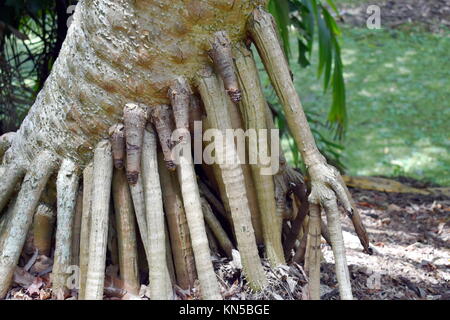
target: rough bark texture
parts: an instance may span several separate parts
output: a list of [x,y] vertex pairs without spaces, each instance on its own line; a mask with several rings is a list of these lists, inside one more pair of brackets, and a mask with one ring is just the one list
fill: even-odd
[[93,175],[93,164],[89,164],[84,170],[83,173],[83,204],[81,225],[80,234],[80,248],[79,265],[80,269],[79,290],[78,299],[84,299],[86,291],[86,280],[88,264],[89,254],[89,244],[90,228],[92,212],[92,205]]
[[[248,31],[253,38],[286,113],[288,124],[301,153],[309,173],[312,187],[310,202],[323,207],[327,214],[342,299],[352,298],[337,208],[337,198],[351,214],[351,204],[337,173],[318,152],[290,76],[288,67],[274,28],[273,18],[257,6],[267,1],[173,0],[86,0],[79,2],[69,31],[50,75],[18,132],[12,137],[0,137],[0,157],[4,155],[0,169],[0,213],[8,203],[21,179],[25,176],[14,207],[2,223],[0,262],[0,297],[5,295],[43,189],[59,161],[64,159],[61,178],[70,164],[82,168],[94,158],[94,166],[85,171],[80,237],[81,298],[101,300],[103,293],[113,159],[117,168],[121,168],[126,157],[126,170],[141,236],[150,267],[150,283],[153,299],[170,297],[171,287],[168,276],[164,216],[157,164],[156,141],[147,138],[145,156],[141,157],[145,125],[149,114],[147,106],[172,104],[177,129],[183,129],[177,147],[185,147],[178,160],[177,172],[203,297],[209,299],[221,299],[220,292],[211,261],[196,175],[193,164],[188,130],[192,128],[189,106],[194,102],[190,86],[196,83],[206,106],[211,125],[223,133],[227,129],[239,127],[240,116],[230,98],[235,102],[240,99],[231,51],[233,46],[245,40]],[[258,214],[254,214],[254,207],[273,213],[272,192],[275,184],[268,179],[257,180],[272,191],[259,190],[257,207],[252,195],[253,185],[247,166],[240,166],[234,140],[216,153],[226,161],[213,169],[228,218],[232,217],[233,227],[242,259],[245,275],[254,289],[265,287],[267,281],[258,256],[254,229],[258,230]],[[58,195],[61,219],[57,234],[55,277],[63,273],[60,269],[70,258],[70,234],[77,189],[74,180],[59,178],[59,190],[68,189]],[[280,244],[281,223],[271,220],[278,228],[270,238],[268,253],[275,265],[284,262]],[[160,137],[166,158],[172,146],[161,132]],[[108,128],[122,121],[123,115],[124,133],[119,123],[112,131],[113,152],[108,139]],[[209,51],[220,79],[208,69],[211,62]],[[247,85],[250,89],[258,79],[255,70]],[[255,115],[256,127],[265,127],[259,115]],[[356,214],[354,221],[357,230],[360,223]],[[265,102],[259,101],[258,110],[263,109]],[[262,201],[265,195],[269,200],[265,206]],[[126,137],[126,156],[123,148]],[[56,288],[63,282],[56,280]],[[358,232],[364,242],[364,233]],[[111,253],[114,260],[116,250]]]
[[133,294],[138,294],[140,286],[139,283],[137,247],[137,238],[134,212],[132,199],[124,170],[114,169],[112,191],[114,204],[116,223],[118,242],[119,264],[120,276],[124,283],[124,288],[129,292]]
[[242,1],[238,2],[209,0],[204,1],[190,0],[176,0],[169,2],[161,0],[93,0],[79,2],[59,56],[53,66],[52,71],[12,144],[11,158],[19,154],[26,165],[43,148],[51,152],[73,160],[81,165],[86,165],[92,158],[94,148],[111,126],[120,120],[123,106],[131,101],[137,101],[150,106],[168,102],[167,89],[175,77],[184,76],[191,83],[196,72],[211,61],[207,53],[210,48],[210,40],[215,32],[226,30],[232,43],[245,38],[245,26],[248,15],[261,1]]
[[149,252],[150,260],[148,261],[150,270],[149,276],[150,296],[152,300],[158,300],[173,299],[173,295],[170,277],[168,271],[166,256],[165,227],[164,215],[160,182],[158,171],[157,152],[156,136],[151,126],[147,126],[144,133],[142,171],[145,199],[146,213],[149,241]]
[[190,139],[188,139],[189,115],[187,111],[189,106],[189,99],[186,99],[186,93],[191,91],[182,87],[180,91],[177,87],[186,85],[186,83],[182,78],[178,78],[175,87],[172,88],[170,93],[172,105],[174,112],[175,122],[180,134],[179,146],[183,148],[178,157],[178,165],[177,172],[182,194],[185,211],[191,237],[197,272],[201,287],[202,294],[205,299],[217,300],[222,299],[211,259],[203,216],[199,191],[191,153]]
[[274,88],[282,103],[288,125],[293,135],[306,166],[308,167],[316,163],[319,152],[316,146],[300,101],[292,81],[288,65],[283,51],[278,40],[273,17],[261,8],[254,10],[249,25],[249,31],[256,45],[267,71]]
[[15,268],[19,258],[21,250],[25,242],[28,231],[32,222],[33,215],[37,206],[41,194],[50,176],[53,172],[57,164],[56,158],[47,152],[43,151],[39,155],[34,162],[33,165],[27,173],[22,184],[11,218],[6,229],[6,234],[2,246],[0,254],[0,299],[5,296],[9,288]]
[[320,207],[315,204],[311,206],[310,214],[309,225],[307,236],[306,265],[306,271],[309,277],[308,289],[308,293],[309,299],[316,300],[320,300],[320,272],[321,250],[320,246],[321,242],[320,215]]
[[113,165],[111,146],[109,140],[102,140],[98,145],[95,151],[94,156],[93,169],[94,175],[92,191],[92,201],[89,243],[89,256],[86,283],[85,300],[101,300],[103,297],[105,269],[106,250],[107,246],[109,206],[110,202]]
[[[234,141],[232,141],[224,144],[224,148],[216,148],[216,159],[224,159],[220,167],[230,207],[239,250],[242,260],[245,275],[253,288],[260,289],[266,285],[267,281],[259,257],[255,239],[254,232],[251,220],[251,215],[247,200],[244,179],[242,171],[235,148]],[[221,131],[224,138],[226,129],[232,128],[230,117],[227,110],[228,104],[226,95],[217,77],[209,70],[203,70],[198,79],[198,86],[211,126]]]
[[111,139],[112,151],[114,163],[114,167],[117,169],[123,169],[125,161],[125,129],[123,124],[116,124],[110,128],[109,132]]
[[148,115],[148,108],[141,104],[128,103],[124,109],[124,119],[126,143],[126,169],[128,182],[133,185],[137,183],[139,176],[141,165],[141,159],[144,130]]
[[[276,215],[275,190],[273,175],[265,175],[261,174],[261,170],[264,166],[257,155],[257,164],[251,165],[252,174],[255,185],[260,212],[266,253],[273,266],[285,263],[284,258],[283,249],[281,245],[281,223],[282,217]],[[235,62],[238,75],[239,84],[242,90],[241,112],[245,120],[247,129],[255,129],[258,135],[264,134],[262,130],[266,130],[267,128],[265,113],[267,106],[265,98],[263,94],[256,66],[250,51],[240,45],[235,51]],[[268,143],[270,140],[266,136],[266,150],[270,150]],[[262,143],[257,146],[260,148]]]
[[148,262],[150,258],[149,255],[149,248],[148,233],[147,224],[145,203],[145,199],[142,178],[143,177],[139,176],[136,184],[130,184],[130,189],[133,201],[135,213],[140,235],[143,243],[144,249],[146,256]]
[[210,55],[213,60],[219,74],[223,80],[225,89],[228,94],[233,102],[239,102],[241,98],[241,94],[236,77],[233,63],[232,50],[232,46],[230,41],[226,32],[220,31],[215,34],[214,40],[212,44],[212,48],[210,51]]
[[67,270],[71,263],[72,228],[75,212],[75,208],[79,183],[79,175],[77,166],[70,160],[64,160],[59,171],[57,179],[57,220],[56,239],[53,268],[52,273],[52,281],[54,290],[62,289],[66,286]]
[[71,249],[72,253],[71,264],[79,267],[80,244],[80,239],[82,219],[83,201],[83,190],[82,186],[80,186],[77,194],[77,198],[75,208],[75,213],[74,220],[72,228],[72,242]]
[[[258,203],[257,193],[255,184],[254,180],[252,176],[252,172],[251,167],[246,159],[241,159],[241,166],[244,178],[245,188],[249,207],[251,215],[252,224],[254,229],[255,234],[255,238],[258,244],[263,244],[263,235],[260,210]],[[238,106],[228,99],[228,109],[232,126],[232,129],[236,129],[235,133],[241,132],[239,130],[244,130],[244,126],[242,117],[240,112]],[[239,148],[245,147],[245,142],[240,141],[239,142],[240,138],[236,137],[236,147]],[[246,153],[244,149],[242,153]],[[240,152],[238,148],[238,153]]]
[[[218,195],[223,205],[226,219],[227,219],[231,226],[233,225],[231,216],[231,212],[228,199],[225,188],[220,168],[217,163],[213,163],[210,165],[204,165],[204,167],[210,168],[210,172],[213,174],[207,177],[211,179],[213,177],[216,184]],[[206,116],[203,120],[204,140],[207,136],[205,133],[207,130],[214,129],[211,125],[207,117]],[[210,145],[206,146],[208,144],[204,141],[204,154]]]
[[335,258],[335,269],[339,287],[340,296],[341,300],[352,300],[353,298],[350,281],[350,277],[345,254],[345,249],[341,226],[340,221],[340,217],[338,207],[334,201],[330,201],[323,204],[326,211],[327,219],[327,224],[331,240],[333,253]]
[[350,283],[347,277],[348,271],[343,244],[340,240],[337,231],[341,231],[338,219],[332,219],[337,213],[337,200],[338,198],[347,211],[351,213],[351,205],[339,180],[339,174],[336,169],[326,163],[325,159],[318,150],[290,74],[287,62],[277,37],[274,20],[272,16],[259,7],[253,11],[249,26],[249,31],[255,43],[276,92],[282,104],[290,130],[301,154],[309,175],[311,183],[311,193],[309,197],[310,203],[319,204],[326,209],[327,217],[331,216],[331,220],[335,225],[328,225],[336,261],[336,267],[340,289],[342,299],[351,299],[351,290]]
[[163,152],[166,165],[169,170],[175,170],[175,165],[172,158],[171,149],[173,144],[171,135],[174,128],[174,123],[171,106],[166,105],[159,105],[152,108],[151,111],[151,120],[154,125],[158,135],[161,147]]
[[179,286],[184,289],[188,289],[193,287],[196,276],[195,264],[189,231],[180,188],[176,175],[168,170],[164,162],[165,162],[161,153],[159,153],[159,172],[161,183],[164,204],[169,232],[177,281]]

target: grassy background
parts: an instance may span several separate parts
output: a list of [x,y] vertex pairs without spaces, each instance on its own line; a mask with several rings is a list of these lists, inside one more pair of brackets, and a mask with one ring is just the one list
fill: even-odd
[[[450,33],[442,35],[428,33],[413,26],[407,26],[400,30],[372,30],[349,27],[343,27],[343,36],[341,40],[345,77],[347,89],[347,104],[349,124],[342,154],[344,165],[348,168],[347,173],[353,175],[363,175],[408,176],[450,186],[449,126],[450,114],[450,60],[448,56],[450,49]],[[303,70],[296,62],[297,56],[295,39],[292,39],[293,54],[291,63],[297,89],[306,110],[313,110],[320,113],[325,121],[330,103],[330,92],[323,94],[322,81],[316,80],[317,60],[313,58],[312,66]],[[262,82],[269,87],[267,78]],[[325,129],[324,134],[330,136]]]

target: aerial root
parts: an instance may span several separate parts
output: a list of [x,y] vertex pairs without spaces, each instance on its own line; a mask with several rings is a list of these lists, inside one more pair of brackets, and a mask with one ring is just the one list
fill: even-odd
[[291,189],[288,181],[284,178],[282,174],[278,174],[274,176],[275,184],[275,194],[276,208],[277,216],[285,220],[292,220],[293,216],[292,200],[288,199],[291,193]]
[[137,224],[138,224],[139,233],[141,237],[143,243],[144,249],[146,256],[148,262],[150,258],[149,253],[148,233],[146,213],[145,203],[145,199],[143,186],[143,182],[141,176],[139,176],[137,182],[134,184],[129,184],[135,212]]
[[292,260],[296,263],[299,264],[303,263],[305,259],[306,252],[307,246],[307,237],[308,233],[306,232],[305,232],[300,239],[300,242],[295,252],[295,254]]
[[[214,162],[210,165],[203,164],[202,167],[206,175],[207,181],[212,189],[213,187],[219,199],[222,203],[226,214],[225,215],[227,220],[234,229],[231,215],[231,211],[229,203],[219,165],[216,161],[212,161]],[[203,119],[203,128],[204,132],[214,129],[211,125],[209,121],[207,115]],[[202,146],[206,148],[206,143]],[[210,182],[216,182],[214,184]]]
[[324,239],[331,248],[331,245],[332,247],[331,242],[329,231],[323,220],[321,218],[321,234]]
[[159,172],[163,197],[164,208],[166,213],[167,223],[169,232],[176,277],[178,284],[182,289],[186,290],[193,287],[196,278],[197,278],[194,258],[190,236],[180,188],[177,178],[174,172],[170,172],[166,166],[162,153],[158,153]]
[[341,227],[339,210],[335,201],[331,200],[332,201],[326,201],[322,203],[326,213],[328,230],[329,230],[330,239],[335,260],[335,265],[336,275],[338,282],[341,300],[352,300],[353,298],[350,281],[350,277],[346,259],[344,241]]
[[218,242],[208,225],[205,226],[209,246],[211,254],[212,255],[219,252],[220,251]]
[[[202,120],[202,106],[185,79],[180,77],[173,82],[167,94],[172,105],[160,105],[149,108],[141,104],[127,104],[124,109],[124,124],[117,124],[110,129],[110,141],[102,140],[96,147],[93,166],[88,166],[83,175],[83,193],[79,195],[77,167],[69,160],[63,160],[57,179],[58,203],[55,261],[52,277],[55,291],[65,287],[67,266],[78,259],[80,264],[80,299],[101,299],[103,295],[105,262],[110,215],[111,183],[115,210],[120,275],[127,291],[136,296],[139,290],[137,239],[133,216],[135,213],[149,266],[151,299],[173,299],[172,284],[174,278],[183,289],[192,288],[198,272],[202,294],[205,299],[221,299],[219,287],[210,257],[209,244],[218,246],[230,257],[235,246],[215,214],[219,214],[231,222],[247,280],[253,289],[263,289],[267,282],[259,257],[255,239],[256,229],[244,168],[239,162],[235,144],[226,142],[223,150],[216,149],[216,158],[224,161],[216,168],[222,184],[222,204],[208,187],[200,182],[200,192],[191,154],[191,143],[188,133],[194,129],[193,120]],[[342,300],[352,298],[337,208],[336,198],[345,206],[366,251],[370,250],[366,232],[346,187],[336,179],[340,176],[327,175],[323,187],[334,193],[327,202],[316,189],[309,211],[307,191],[300,174],[287,165],[280,154],[279,160],[283,169],[275,176],[260,173],[265,166],[260,163],[248,167],[251,180],[250,187],[255,187],[255,201],[262,224],[262,236],[268,258],[273,266],[285,264],[285,255],[289,257],[297,239],[301,241],[293,261],[304,258],[309,280],[308,294],[311,299],[320,299],[320,234],[332,245]],[[198,78],[197,84],[207,112],[209,125],[224,133],[226,129],[242,127],[241,115],[247,129],[272,129],[266,114],[268,107],[264,98],[252,54],[241,43],[235,48],[233,60],[230,42],[224,32],[217,32],[214,39],[213,48],[209,53],[214,63],[217,74],[210,70],[203,71]],[[50,173],[41,173],[42,168],[50,172],[57,166],[35,164],[34,174],[13,163],[1,168],[4,182],[0,187],[0,210],[7,205],[19,181],[26,174],[16,205],[9,218],[0,220],[1,234],[0,270],[11,277],[11,265],[15,266],[19,255],[9,255],[15,247],[19,253],[24,241],[17,233],[29,228],[31,217],[37,205],[40,193]],[[252,34],[278,93],[285,105],[288,100],[281,84],[285,79],[285,68],[274,62],[273,49],[262,45],[259,31],[252,30]],[[286,199],[291,192],[299,210],[296,216],[287,215]],[[283,251],[281,225],[283,218],[291,220],[291,226],[285,234]],[[320,217],[320,207],[325,209],[328,222],[328,230]],[[80,235],[72,236],[75,215]],[[49,251],[49,241],[43,238],[42,253]],[[180,138],[173,143],[172,134],[176,127]],[[307,225],[307,232],[299,239],[301,225]],[[294,103],[291,112],[298,118],[298,105]],[[157,153],[156,132],[163,153]],[[45,233],[49,236],[52,223],[48,220]],[[175,160],[173,150],[176,146],[181,151]],[[270,149],[270,138],[266,135],[265,148]],[[70,249],[79,238],[79,250]],[[4,294],[5,282],[0,282],[0,294]],[[239,102],[240,114],[230,101]],[[18,211],[26,213],[26,217],[19,217]],[[82,209],[76,214],[76,202]],[[303,135],[296,132],[296,142]],[[32,183],[31,174],[39,177]],[[0,155],[2,151],[2,137],[0,137]],[[9,227],[14,227],[15,233],[9,232]],[[167,212],[167,226],[163,219]],[[254,15],[253,24],[259,18]],[[3,227],[7,219],[8,228]]]
[[[239,138],[237,138],[236,145],[244,179],[246,194],[251,215],[252,225],[254,229],[256,241],[258,245],[264,244],[262,227],[260,210],[259,207],[257,194],[250,164],[246,163],[244,156],[246,152],[245,143],[239,143]],[[242,116],[238,106],[229,99],[227,99],[228,105],[228,112],[230,117],[232,128],[235,132],[244,131],[244,126]]]
[[232,259],[232,251],[234,247],[226,232],[223,228],[220,222],[214,214],[211,207],[206,199],[202,197],[201,200],[204,217],[207,225],[217,240],[220,246],[225,253],[228,258]]
[[166,256],[165,225],[160,181],[158,171],[156,135],[150,125],[147,125],[144,135],[142,158],[142,173],[145,199],[146,215],[149,239],[149,252],[150,260],[148,261],[150,270],[149,275],[150,296],[152,300],[162,300],[173,299],[172,287],[167,265]]
[[123,116],[124,120],[126,143],[126,166],[127,178],[130,184],[134,185],[137,183],[140,171],[142,147],[144,131],[148,116],[148,110],[146,106],[139,104],[128,103],[124,108]]
[[103,140],[98,143],[94,153],[93,170],[94,177],[93,178],[89,243],[89,253],[85,293],[84,299],[89,300],[101,300],[103,297],[107,243],[109,210],[113,167],[111,144],[108,140]]
[[14,192],[17,185],[24,176],[26,172],[25,168],[19,165],[14,162],[5,165],[4,169],[5,168],[1,178],[0,189],[0,212],[5,208]]
[[56,213],[54,209],[49,205],[44,203],[40,203],[37,207],[34,215],[33,222],[33,240],[34,246],[38,251],[40,255],[50,256],[52,241],[52,237],[55,223],[56,219]]
[[190,139],[188,139],[189,117],[189,94],[191,91],[184,79],[178,78],[169,91],[169,95],[172,105],[176,126],[180,132],[179,142],[180,146],[187,147],[178,154],[178,175],[186,216],[191,237],[197,272],[200,283],[202,295],[206,299],[216,300],[222,299],[210,256],[207,235],[202,211],[199,191],[190,150]]
[[251,52],[242,45],[238,45],[234,52],[237,75],[239,85],[242,89],[242,100],[240,104],[241,110],[247,129],[255,129],[258,135],[259,144],[258,146],[260,150],[255,150],[253,146],[249,146],[249,154],[253,153],[257,160],[257,163],[251,165],[251,169],[261,217],[262,231],[267,255],[272,265],[275,266],[285,263],[281,241],[281,230],[282,216],[278,214],[277,210],[274,178],[272,174],[264,174],[264,166],[256,153],[257,151],[268,152],[270,149],[270,135],[262,136],[264,131],[268,129],[265,113],[267,106],[264,96],[259,78],[257,69]]
[[30,166],[29,170],[26,174],[16,201],[11,218],[5,231],[4,238],[0,254],[0,288],[0,298],[4,298],[10,286],[14,270],[16,266],[29,229],[32,222],[33,215],[38,204],[42,192],[50,176],[56,168],[57,164],[56,158],[49,152],[43,150],[37,157]]
[[112,148],[112,152],[115,169],[123,169],[125,160],[125,138],[124,125],[120,123],[115,125],[110,128],[109,132]]
[[141,174],[141,167],[143,162],[142,157],[142,149],[144,133],[144,127],[147,121],[148,115],[148,107],[129,103],[124,107],[124,118],[125,126],[120,123],[112,126],[109,131],[115,168],[119,170],[123,169],[123,159],[126,158],[126,175],[129,186],[136,219],[146,255],[147,261],[150,259],[148,233],[143,182]]
[[[165,241],[166,251],[165,249],[166,255],[167,267],[170,279],[169,280],[170,288],[173,293],[173,287],[176,283],[176,278],[174,264],[173,256],[172,251],[172,247],[170,241],[169,233],[166,221],[165,222],[165,229],[164,227],[165,235]],[[174,300],[174,297],[172,293],[172,297]]]
[[310,209],[310,213],[309,224],[307,234],[307,244],[306,255],[305,260],[306,272],[309,278],[308,285],[308,295],[309,299],[314,300],[320,300],[320,280],[321,244],[321,230],[320,205],[312,204]]
[[89,257],[89,243],[90,229],[92,210],[93,184],[94,177],[93,174],[94,167],[92,162],[83,170],[83,188],[82,211],[81,224],[80,231],[80,235],[79,266],[80,270],[78,300],[85,300],[86,288],[86,281]]
[[150,114],[150,118],[158,134],[159,139],[161,148],[164,156],[164,160],[168,169],[172,171],[176,169],[176,167],[172,158],[172,132],[174,129],[174,122],[172,114],[172,110],[170,106],[166,105],[158,105],[151,108]]
[[210,189],[204,182],[200,180],[199,183],[199,188],[201,196],[205,198],[215,211],[219,213],[222,217],[228,221],[231,221],[229,216],[224,207],[222,203],[213,193]]
[[77,193],[77,197],[76,201],[74,219],[73,217],[72,233],[71,256],[72,254],[71,261],[71,265],[79,266],[80,245],[81,223],[82,225],[83,195],[84,197],[83,185],[79,183],[79,188]]
[[9,221],[12,219],[15,205],[16,205],[17,199],[17,195],[11,199],[11,200],[7,208],[4,213],[0,216],[0,250],[2,250],[3,243],[7,235],[6,229],[8,228]]
[[[175,123],[177,129],[185,130],[189,130],[189,110],[191,99],[192,92],[190,87],[186,80],[182,77],[178,77],[180,78],[175,79],[172,84],[168,91],[168,96],[170,99],[172,105]],[[185,136],[181,136],[180,139],[186,138]]]
[[292,179],[293,178],[289,179],[291,184],[292,184],[291,189],[293,191],[294,197],[298,211],[294,219],[291,224],[291,228],[285,239],[283,244],[285,255],[286,257],[290,256],[291,250],[294,248],[295,242],[298,237],[303,222],[309,211],[309,206],[307,190],[306,186],[300,174],[289,167],[287,167],[287,171],[290,171],[295,173],[296,178]]
[[[220,167],[224,185],[231,210],[232,218],[239,251],[241,256],[244,273],[251,287],[258,290],[266,286],[267,280],[259,258],[258,251],[254,235],[254,231],[251,220],[251,215],[246,194],[244,179],[242,170],[235,147],[234,141],[226,141],[223,148],[216,148],[216,159],[221,159]],[[231,120],[228,111],[228,106],[227,97],[216,75],[210,70],[204,70],[199,76],[197,81],[198,88],[208,116],[208,120],[211,126],[221,131],[224,137],[226,129],[232,128]]]
[[[113,206],[110,206],[109,212],[108,223],[107,249],[110,253],[111,264],[114,266],[119,266],[119,256],[118,245],[117,232],[115,215]],[[112,205],[113,201],[111,201]],[[112,198],[112,193],[111,196]]]
[[78,188],[80,179],[79,174],[79,170],[75,163],[70,160],[63,160],[57,176],[57,222],[54,261],[52,275],[53,292],[58,297],[62,296],[56,291],[67,289],[66,282],[68,274],[67,268],[71,265],[72,249],[72,227],[74,219]]
[[138,270],[137,238],[134,213],[133,204],[125,173],[124,171],[116,168],[113,174],[112,191],[115,213],[117,233],[118,243],[119,265],[120,275],[124,283],[124,288],[129,292],[135,295],[139,293],[140,284]]
[[218,73],[223,80],[225,89],[231,99],[235,104],[241,100],[241,92],[239,88],[234,68],[231,43],[226,32],[220,31],[215,33],[214,41],[212,43],[212,49],[208,52],[213,61]]
[[370,243],[368,235],[366,230],[362,222],[361,216],[359,210],[356,205],[351,194],[346,185],[341,175],[338,175],[339,182],[341,185],[350,203],[351,207],[351,211],[347,213],[347,214],[352,221],[355,230],[357,234],[361,244],[364,248],[364,252],[370,255],[373,254],[373,251],[370,247]]
[[320,153],[316,145],[298,95],[295,89],[284,53],[278,40],[273,17],[262,8],[258,7],[253,11],[248,24],[248,30],[255,44],[267,71],[272,84],[281,102],[289,128],[297,145],[309,174],[311,185],[311,192],[308,202],[320,205],[326,210],[329,232],[336,263],[336,272],[339,284],[341,299],[352,299],[351,287],[348,275],[349,274],[342,237],[337,206],[338,199],[348,212],[352,212],[350,202],[339,180],[339,174],[336,169],[326,163],[325,159]]

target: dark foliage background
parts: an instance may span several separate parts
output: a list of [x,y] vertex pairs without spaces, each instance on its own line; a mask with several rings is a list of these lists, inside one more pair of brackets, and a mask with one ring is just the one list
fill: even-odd
[[[0,0],[0,133],[17,130],[39,91],[43,86],[59,53],[67,32],[69,18],[75,9],[76,0]],[[296,39],[299,55],[297,63],[305,68],[309,66],[315,42],[317,44],[319,61],[317,75],[323,82],[324,94],[331,90],[332,103],[327,117],[313,112],[307,112],[314,133],[321,150],[331,162],[341,168],[340,151],[343,147],[335,141],[331,141],[323,136],[318,129],[325,127],[334,132],[337,140],[342,142],[347,122],[345,87],[343,76],[343,69],[338,38],[341,33],[332,15],[337,16],[338,12],[333,1],[307,0],[270,0],[268,6],[277,23],[281,40],[287,57],[292,57],[292,37]],[[299,154],[295,143],[291,142],[282,110],[274,94],[269,94],[268,98],[283,138],[287,141],[296,167],[301,165]]]

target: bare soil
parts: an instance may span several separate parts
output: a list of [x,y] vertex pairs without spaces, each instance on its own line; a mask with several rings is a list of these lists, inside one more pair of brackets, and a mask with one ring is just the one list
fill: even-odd
[[[362,253],[359,242],[348,219],[343,220],[344,237],[346,244],[348,261],[352,279],[352,284],[355,297],[359,299],[450,299],[450,231],[449,226],[450,200],[442,197],[435,198],[428,196],[409,194],[397,194],[353,189],[352,192],[361,211],[364,224],[368,231],[375,253],[371,256]],[[338,291],[334,289],[336,281],[333,270],[333,260],[331,250],[327,245],[324,250],[324,255],[326,262],[323,267],[325,273],[322,279],[324,284],[330,287],[324,298],[335,299]],[[417,183],[409,185],[417,187]]]
[[[347,259],[349,266],[354,297],[359,300],[450,300],[450,198],[410,194],[390,193],[353,189],[352,193],[359,209],[368,232],[374,254],[370,255],[363,253],[361,245],[354,231],[350,220],[342,212],[342,220]],[[270,270],[266,264],[270,279],[271,287],[262,294],[250,294],[238,273],[232,271],[230,264],[226,263],[219,267],[229,285],[230,299],[305,299],[307,281],[301,266],[293,265],[275,270]],[[324,260],[322,264],[321,282],[322,300],[340,299],[334,269],[334,261],[331,248],[323,241],[322,245]],[[401,177],[400,182],[417,188],[429,186],[429,184]],[[245,289],[237,291],[237,286]]]

